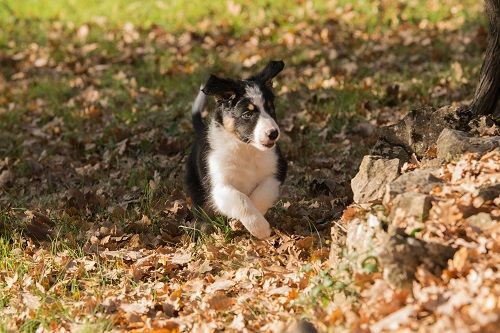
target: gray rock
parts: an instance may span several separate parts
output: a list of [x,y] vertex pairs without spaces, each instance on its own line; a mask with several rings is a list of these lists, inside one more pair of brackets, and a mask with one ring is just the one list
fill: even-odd
[[434,187],[442,182],[439,178],[435,176],[436,169],[428,168],[430,169],[418,169],[405,173],[398,178],[387,186],[384,197],[384,202],[387,203],[394,199],[397,195],[418,189],[420,193],[429,193]]
[[387,241],[383,246],[379,256],[380,263],[383,268],[384,279],[394,287],[398,288],[411,286],[417,267],[422,264],[430,271],[434,272],[438,275],[439,270],[443,269],[447,264],[447,260],[453,257],[455,250],[449,246],[446,246],[438,243],[428,242],[408,236],[401,230],[395,230],[390,236]]
[[440,168],[444,162],[444,159],[438,158],[423,158],[420,162],[420,168],[423,169],[431,169],[436,170]]
[[386,235],[379,221],[375,216],[370,214],[367,220],[355,218],[347,225],[346,246],[348,253],[364,254],[363,255],[371,253],[375,249],[379,247]]
[[357,203],[367,203],[380,200],[384,194],[386,185],[390,183],[398,177],[400,161],[399,159],[393,159],[387,160],[378,156],[366,155],[362,161],[358,173],[351,181],[351,188],[353,192],[353,200]]
[[387,159],[391,159],[398,158],[400,161],[401,166],[410,159],[410,156],[404,148],[400,146],[390,144],[382,140],[378,140],[374,146],[371,151],[371,155],[376,155],[381,156]]
[[421,193],[407,192],[398,195],[394,198],[393,203],[391,214],[391,218],[393,218],[397,210],[402,210],[405,216],[412,216],[423,221],[427,219],[429,211],[432,205],[432,197],[428,195]]
[[446,106],[436,110],[430,107],[425,107],[411,111],[400,121],[396,124],[379,128],[379,140],[387,143],[393,146],[399,146],[404,148],[408,154],[414,153],[419,157],[424,156],[429,146],[435,143],[439,135],[443,129],[448,127],[455,128],[459,125],[460,118],[457,112],[457,108],[452,106]]
[[368,258],[375,258],[380,268],[382,268],[384,277],[391,285],[398,288],[411,286],[417,267],[422,264],[430,271],[438,275],[440,270],[447,266],[447,260],[454,256],[454,249],[448,246],[432,242],[428,242],[406,235],[402,229],[394,228],[386,232],[376,217],[369,215],[367,220],[361,219],[355,219],[350,222],[347,229],[346,244],[347,252],[350,257],[356,258],[358,267],[363,265],[363,262]]
[[488,213],[482,212],[471,216],[466,219],[466,222],[473,227],[478,229],[481,231],[486,229],[492,226],[493,222],[492,218],[491,217]]
[[438,158],[443,158],[449,160],[456,156],[466,152],[476,152],[480,153],[492,150],[500,147],[500,136],[486,137],[473,137],[464,132],[445,128],[441,133],[437,141],[437,154]]

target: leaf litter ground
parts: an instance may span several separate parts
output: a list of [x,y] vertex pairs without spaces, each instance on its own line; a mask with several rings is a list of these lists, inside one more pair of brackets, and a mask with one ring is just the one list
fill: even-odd
[[[420,269],[411,291],[390,289],[375,264],[358,266],[355,259],[344,255],[345,230],[353,216],[367,216],[369,209],[349,205],[351,198],[349,183],[361,159],[375,139],[375,127],[398,121],[411,107],[422,104],[441,105],[470,100],[487,36],[479,20],[480,8],[452,1],[435,9],[449,14],[434,22],[430,17],[408,17],[407,9],[374,2],[385,14],[377,18],[348,4],[325,3],[326,13],[311,5],[293,4],[293,15],[277,14],[277,20],[260,20],[256,26],[234,30],[230,20],[208,19],[173,30],[154,25],[108,22],[102,16],[77,24],[61,19],[42,20],[2,18],[5,28],[0,34],[0,302],[0,331],[85,331],[127,330],[141,332],[214,331],[281,331],[303,317],[322,331],[381,331],[402,327],[417,331],[423,327],[486,330],[498,319],[498,228],[471,227],[465,221],[463,210],[480,208],[498,220],[498,202],[479,203],[471,190],[488,181],[498,183],[498,155],[468,156],[443,167],[444,186],[435,195],[438,199],[419,235],[461,248],[439,277]],[[290,174],[284,186],[282,199],[268,215],[277,233],[267,241],[256,241],[232,222],[217,218],[205,224],[191,212],[182,190],[183,162],[192,137],[188,109],[196,91],[210,71],[239,76],[247,76],[270,58],[283,58],[288,66],[276,83],[283,149],[290,164]],[[226,3],[234,22],[245,14],[240,4]]]

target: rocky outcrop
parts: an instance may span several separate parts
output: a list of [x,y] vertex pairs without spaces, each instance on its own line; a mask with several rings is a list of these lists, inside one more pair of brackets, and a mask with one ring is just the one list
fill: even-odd
[[436,175],[438,170],[434,169],[418,169],[405,173],[389,184],[386,189],[384,196],[384,202],[388,202],[395,198],[398,195],[409,191],[413,192],[417,191],[421,193],[429,193],[433,188],[441,183],[441,181]]
[[384,269],[384,279],[395,287],[409,287],[414,277],[417,267],[422,264],[427,270],[432,271],[440,270],[446,266],[447,260],[453,257],[455,251],[452,247],[432,242],[428,242],[408,236],[401,230],[395,230],[383,245],[379,254],[380,262]]
[[398,211],[402,213],[406,216],[411,216],[417,218],[418,220],[425,221],[431,208],[432,201],[432,197],[426,194],[420,193],[416,193],[409,192],[397,195],[394,199],[391,211],[391,221]]
[[363,159],[357,174],[351,181],[351,186],[353,193],[353,200],[357,203],[370,203],[381,199],[385,192],[385,187],[399,176],[400,159],[384,159],[379,156],[367,155]]
[[449,246],[414,238],[406,234],[400,229],[391,229],[385,231],[380,221],[375,216],[370,214],[366,219],[355,219],[349,223],[347,230],[346,246],[348,254],[350,258],[357,258],[357,265],[362,266],[368,259],[375,258],[378,263],[383,269],[384,279],[390,283],[393,287],[408,287],[413,280],[415,272],[418,266],[423,264],[429,271],[437,271],[446,266],[447,260],[453,257],[455,250]]
[[393,125],[383,127],[379,129],[379,140],[373,149],[380,153],[380,147],[386,146],[399,147],[404,148],[408,156],[415,153],[417,157],[423,157],[429,147],[435,143],[442,130],[446,128],[457,128],[461,127],[459,114],[457,107],[447,106],[436,110],[430,107],[419,108],[411,111],[400,121]]
[[[422,193],[428,193],[441,182],[436,176],[436,168],[419,169],[405,173],[399,177],[399,169],[404,162],[410,152],[421,155],[432,145],[436,142],[437,150],[436,163],[426,161],[427,166],[439,165],[440,161],[447,160],[465,152],[476,152],[481,153],[495,149],[500,149],[500,136],[482,137],[473,137],[465,132],[447,128],[442,129],[445,122],[437,123],[433,130],[440,127],[442,130],[439,135],[420,135],[418,131],[410,126],[436,117],[427,115],[431,110],[424,109],[410,117],[408,117],[396,125],[390,126],[381,130],[381,137],[372,151],[380,155],[366,155],[363,159],[357,174],[351,181],[351,186],[354,202],[360,204],[377,202],[383,197],[384,204],[394,199],[398,194],[413,190],[417,190]],[[454,121],[450,109],[440,109],[434,112]],[[420,143],[416,143],[417,136]],[[409,202],[406,198],[403,202]]]
[[483,231],[491,227],[493,222],[493,220],[490,215],[490,214],[483,212],[471,216],[466,219],[467,224],[479,230],[479,231]]
[[445,128],[441,133],[437,141],[437,157],[444,159],[449,160],[465,152],[476,152],[480,153],[495,149],[496,148],[500,148],[500,136],[484,137],[473,137],[465,132]]
[[[500,136],[474,137],[467,133],[457,130],[464,127],[457,108],[446,107],[440,109],[424,108],[412,111],[400,123],[379,129],[379,138],[370,155],[364,157],[357,174],[351,181],[351,186],[354,196],[354,202],[358,204],[383,203],[385,210],[382,215],[367,214],[363,217],[354,217],[346,227],[346,245],[349,258],[355,259],[357,267],[365,268],[366,260],[382,269],[384,279],[395,287],[411,286],[417,267],[423,265],[427,271],[439,276],[441,270],[454,255],[455,249],[447,245],[415,237],[430,214],[433,204],[438,199],[434,198],[446,181],[440,179],[439,169],[443,162],[466,152],[483,153],[500,148]],[[492,215],[480,211],[479,207],[486,203],[492,204],[500,195],[500,186],[494,182],[491,186],[480,188],[475,195],[474,206],[462,210],[461,215],[469,226],[478,232],[488,229],[492,222]],[[411,162],[416,169],[399,175],[404,162],[410,162],[410,156],[414,156]],[[489,132],[483,129],[482,133],[496,133],[493,126]],[[420,164],[419,159],[426,160]],[[365,204],[361,210],[367,209]]]

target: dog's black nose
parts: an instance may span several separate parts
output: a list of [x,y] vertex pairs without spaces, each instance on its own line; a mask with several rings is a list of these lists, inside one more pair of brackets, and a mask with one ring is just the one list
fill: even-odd
[[280,132],[276,129],[272,129],[272,130],[268,132],[268,137],[270,140],[274,140],[278,137],[279,133]]

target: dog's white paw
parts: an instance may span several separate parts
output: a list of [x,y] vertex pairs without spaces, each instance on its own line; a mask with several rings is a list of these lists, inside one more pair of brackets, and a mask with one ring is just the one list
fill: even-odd
[[251,222],[253,222],[247,228],[252,235],[260,239],[264,239],[270,237],[272,231],[270,225],[267,220],[263,217],[260,217]]

